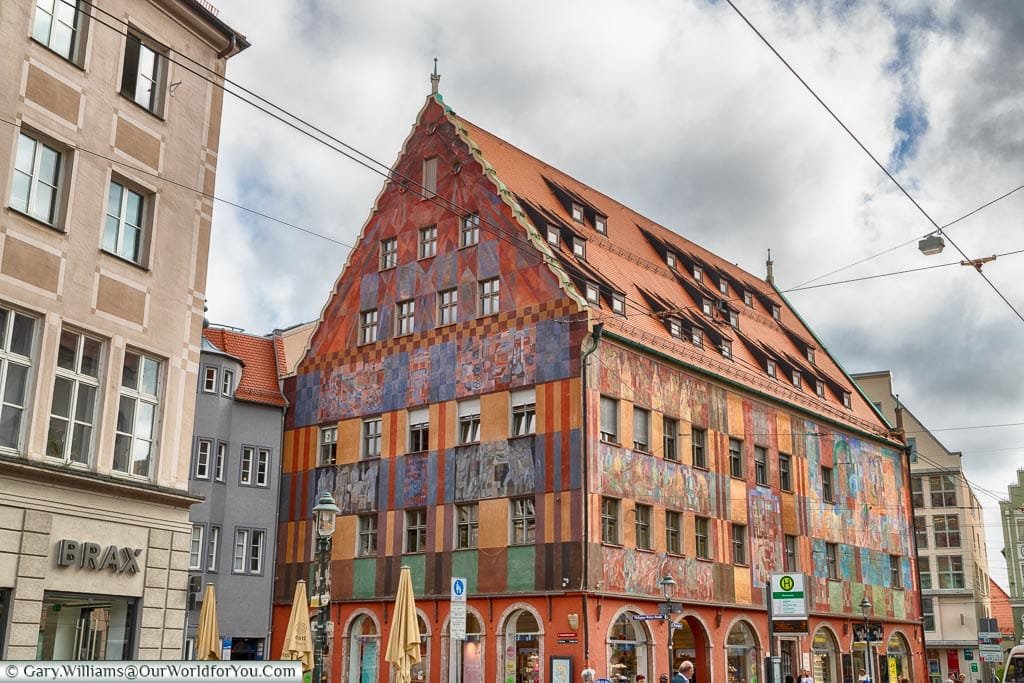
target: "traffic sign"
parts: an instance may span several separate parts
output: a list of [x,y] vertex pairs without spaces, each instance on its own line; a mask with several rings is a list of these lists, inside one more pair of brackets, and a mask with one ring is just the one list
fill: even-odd
[[776,620],[799,619],[807,619],[807,612],[805,586],[805,576],[801,573],[771,574],[770,584],[771,592],[771,617]]
[[450,617],[450,635],[452,639],[459,640],[465,640],[466,636],[466,579],[462,577],[452,577],[451,590]]

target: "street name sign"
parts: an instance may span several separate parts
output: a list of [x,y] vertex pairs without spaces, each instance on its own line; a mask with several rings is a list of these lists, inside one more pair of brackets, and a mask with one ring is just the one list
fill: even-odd
[[459,640],[465,640],[466,636],[466,579],[463,577],[452,577],[451,584],[450,619],[450,635],[452,639]]
[[662,614],[634,614],[632,618],[637,621],[656,620],[662,620],[666,619],[666,615]]

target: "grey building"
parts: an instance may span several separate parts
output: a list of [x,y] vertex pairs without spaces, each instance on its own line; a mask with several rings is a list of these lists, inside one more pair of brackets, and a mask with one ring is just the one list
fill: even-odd
[[205,584],[215,584],[219,627],[223,642],[222,659],[270,659],[269,636],[281,463],[282,432],[285,402],[278,385],[279,358],[272,338],[259,337],[224,328],[205,329],[199,369],[189,491],[204,500],[191,508],[192,531],[188,560],[190,579],[185,657],[191,658]]

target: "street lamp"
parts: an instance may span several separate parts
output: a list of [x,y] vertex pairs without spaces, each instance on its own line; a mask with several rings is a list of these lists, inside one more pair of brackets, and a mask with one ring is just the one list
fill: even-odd
[[865,655],[867,672],[868,676],[872,683],[876,683],[873,672],[873,654],[871,650],[870,634],[869,629],[869,616],[872,610],[872,604],[865,594],[859,605],[864,619],[864,631]]
[[673,666],[673,628],[674,624],[672,620],[672,597],[676,584],[673,578],[670,574],[665,574],[659,583],[662,589],[666,604],[667,638],[668,668],[669,675],[671,678]]
[[[317,630],[314,649],[314,683],[321,683],[325,675],[323,657],[330,603],[328,575],[333,533],[334,535],[336,518],[340,510],[330,492],[325,490],[321,495],[317,504],[313,509],[317,541],[316,558],[316,591],[318,608],[317,619]],[[327,594],[326,605],[324,599]]]
[[919,240],[918,247],[921,252],[926,255],[935,255],[941,253],[944,248],[945,243],[941,234],[937,232],[930,234]]

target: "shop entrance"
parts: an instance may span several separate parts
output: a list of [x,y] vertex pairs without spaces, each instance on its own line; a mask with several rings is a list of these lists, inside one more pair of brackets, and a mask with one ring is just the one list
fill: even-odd
[[537,618],[530,610],[522,609],[512,614],[507,620],[504,635],[505,640],[504,659],[504,683],[543,683],[542,635]]
[[353,683],[377,683],[378,678],[379,642],[379,635],[375,622],[368,616],[364,614],[356,618],[352,624],[348,636],[349,641],[348,650],[348,665],[349,675],[347,680]]
[[41,660],[130,660],[132,653],[132,635],[135,623],[135,599],[127,598],[46,592],[44,596],[38,636],[36,659]]
[[712,674],[710,660],[708,656],[709,648],[708,637],[702,623],[693,617],[689,616],[682,619],[672,627],[672,660],[669,673],[677,671],[683,661],[693,661],[695,667],[693,683],[706,683],[712,680]]

